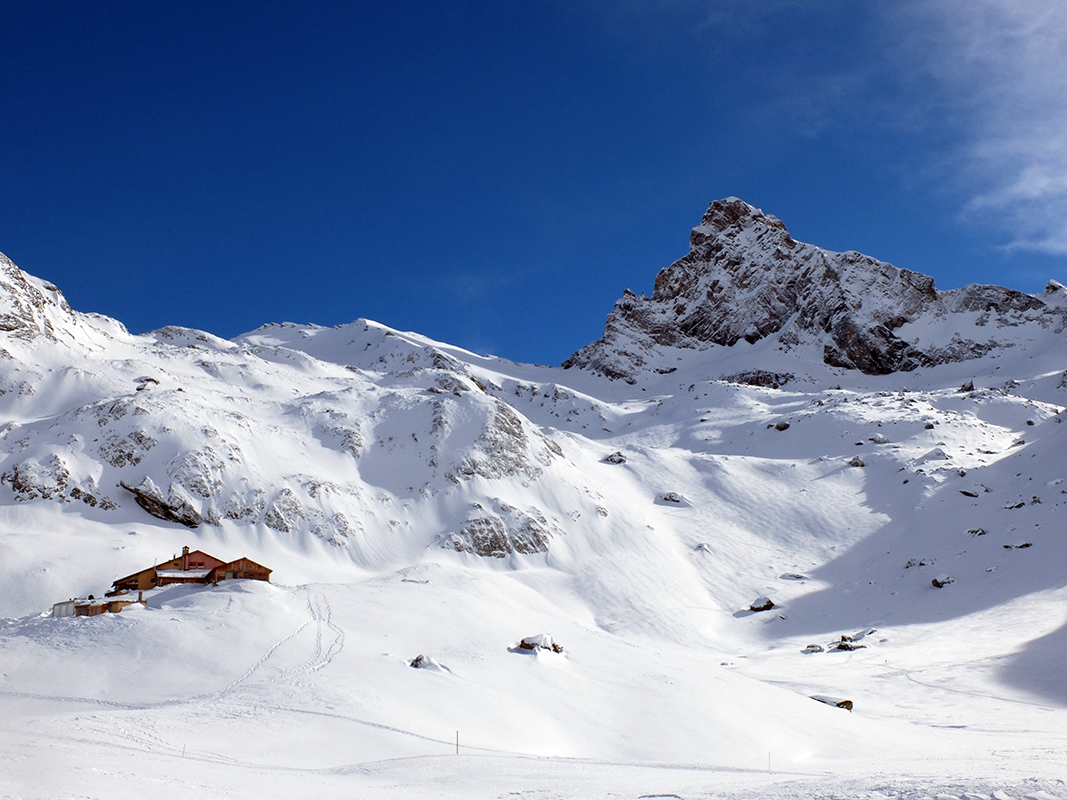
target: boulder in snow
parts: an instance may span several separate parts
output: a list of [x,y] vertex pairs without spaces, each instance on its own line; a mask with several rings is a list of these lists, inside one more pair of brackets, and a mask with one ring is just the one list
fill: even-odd
[[866,466],[862,459],[858,456],[855,456],[847,462],[848,466],[852,467],[856,467],[861,468]]
[[761,612],[770,610],[776,607],[773,601],[768,596],[762,596],[753,601],[749,608],[753,612]]
[[563,649],[561,645],[553,640],[551,636],[547,634],[541,634],[537,635],[525,637],[518,644],[519,649],[530,651],[543,650],[548,650],[557,653],[562,653]]
[[941,573],[931,581],[932,585],[937,588],[942,588],[945,586],[955,582],[955,579],[944,573]]
[[617,464],[621,464],[626,463],[627,459],[623,453],[617,451],[601,459],[602,463]]
[[949,460],[950,456],[940,447],[936,447],[918,459],[917,459],[916,463],[924,463],[932,461],[938,461]]
[[439,671],[444,671],[444,667],[432,657],[420,654],[408,663],[410,667],[418,669],[427,669]]
[[812,695],[811,698],[819,702],[839,708],[845,709],[851,712],[853,709],[853,703],[851,700],[838,698],[822,695]]
[[858,642],[877,631],[873,628],[868,628],[851,635],[843,634],[841,637],[841,641],[850,642]]

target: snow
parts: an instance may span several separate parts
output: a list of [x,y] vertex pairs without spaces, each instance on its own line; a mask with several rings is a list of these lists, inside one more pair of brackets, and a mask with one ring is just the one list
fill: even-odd
[[[1,363],[0,529],[0,797],[220,794],[231,797],[565,797],[800,798],[1067,797],[1067,656],[1064,515],[1067,479],[1063,331],[1023,326],[996,329],[1012,345],[970,361],[881,377],[828,367],[803,346],[784,352],[769,340],[698,350],[663,347],[632,385],[585,372],[511,363],[361,320],[338,328],[269,325],[230,342],[183,327],[133,337],[116,321],[65,310],[58,292],[26,279],[48,302],[32,308],[33,336],[6,335]],[[114,579],[168,559],[186,545],[229,559],[245,556],[274,570],[271,581],[162,586],[120,615],[42,617],[63,597],[101,595]],[[514,542],[545,543],[486,556],[444,545],[473,522]],[[148,515],[120,480],[205,519],[196,529]],[[777,389],[718,380],[753,368],[795,377]],[[942,339],[974,318],[943,319],[912,335]],[[852,713],[811,700],[812,696],[852,700]],[[772,598],[772,611],[751,613],[752,598]]]

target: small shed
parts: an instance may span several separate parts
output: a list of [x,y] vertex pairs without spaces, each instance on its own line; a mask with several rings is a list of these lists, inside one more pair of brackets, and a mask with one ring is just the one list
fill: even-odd
[[146,605],[145,601],[140,596],[136,599],[126,598],[118,599],[114,598],[100,599],[74,599],[54,604],[52,616],[57,617],[80,616],[95,616],[106,613],[119,613],[128,606],[138,603]]
[[79,600],[73,599],[53,604],[52,617],[72,617],[76,615],[76,604]]

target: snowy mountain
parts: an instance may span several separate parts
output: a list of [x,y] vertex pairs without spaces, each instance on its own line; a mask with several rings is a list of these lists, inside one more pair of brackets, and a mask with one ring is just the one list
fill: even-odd
[[571,356],[563,366],[585,368],[609,377],[633,380],[639,369],[656,360],[664,347],[705,350],[711,345],[732,346],[742,340],[751,344],[771,336],[781,349],[803,348],[820,350],[823,363],[877,375],[979,358],[984,354],[1040,338],[1048,330],[1058,337],[1067,325],[1067,296],[1062,285],[1052,280],[1041,298],[996,286],[973,285],[945,292],[938,291],[930,277],[895,267],[856,252],[836,253],[795,241],[780,220],[736,198],[713,202],[690,238],[691,252],[658,274],[652,298],[627,291],[609,316],[604,336]]
[[[627,291],[609,316],[604,336],[553,369],[484,356],[365,320],[336,327],[272,324],[230,340],[178,326],[133,336],[116,320],[72,310],[57,288],[0,259],[0,528],[0,752],[19,768],[0,779],[0,794],[50,797],[87,786],[101,795],[133,784],[178,797],[190,757],[204,786],[269,797],[318,780],[323,796],[394,796],[397,785],[450,797],[498,796],[528,783],[548,796],[599,797],[639,787],[646,796],[816,796],[842,765],[854,776],[835,790],[854,796],[991,795],[1065,797],[1067,648],[1063,625],[1067,443],[1067,290],[1054,280],[1040,297],[984,285],[939,292],[930,278],[854,253],[837,254],[793,240],[777,219],[735,198],[714,202],[692,235],[690,253],[657,275],[652,298]],[[187,543],[227,559],[246,555],[274,570],[271,585],[237,580],[206,588],[168,587],[149,592],[148,607],[90,618],[49,618],[52,602],[105,591],[114,579],[170,558]],[[814,695],[851,699],[854,713],[813,701]],[[523,638],[561,643],[563,652],[518,646]],[[444,764],[461,727],[464,756]]]

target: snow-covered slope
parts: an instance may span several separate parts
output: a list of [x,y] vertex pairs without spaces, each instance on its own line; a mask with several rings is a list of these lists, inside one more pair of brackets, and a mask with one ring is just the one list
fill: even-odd
[[[1026,792],[1065,797],[1065,585],[1067,292],[1054,281],[1039,298],[990,286],[938,292],[930,279],[853,253],[835,254],[795,242],[776,219],[734,198],[712,204],[687,256],[659,274],[652,299],[627,294],[610,315],[605,335],[557,368],[514,364],[362,320],[335,328],[272,324],[229,341],[178,326],[133,336],[117,321],[71,310],[57,288],[0,262],[0,706],[0,751],[14,769],[0,776],[0,793],[41,797],[145,788],[163,796],[186,794],[190,777],[236,796],[288,795],[314,781],[322,796],[395,796],[396,787],[462,798],[539,790],[550,796],[817,796],[829,773],[862,773],[836,790],[856,796]],[[170,587],[149,593],[148,608],[90,618],[42,617],[56,600],[105,590],[114,579],[173,556],[185,544],[228,559],[247,556],[274,569],[271,585],[234,581],[203,589]],[[547,632],[563,652],[517,647],[522,638]],[[813,694],[853,700],[853,713],[810,700]],[[748,609],[761,596],[775,603],[768,613]]]

